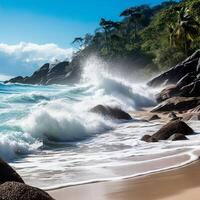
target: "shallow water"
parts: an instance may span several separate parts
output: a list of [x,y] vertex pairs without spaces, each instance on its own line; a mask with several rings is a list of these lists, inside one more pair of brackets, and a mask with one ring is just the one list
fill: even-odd
[[[200,148],[200,136],[197,134],[190,137],[190,141],[173,142],[167,141],[149,144],[139,141],[144,134],[152,134],[162,126],[161,122],[141,122],[133,116],[133,120],[129,122],[125,121],[113,120],[88,112],[92,107],[101,104],[121,107],[126,111],[132,111],[139,110],[141,107],[155,105],[154,97],[155,91],[142,84],[137,84],[129,83],[123,79],[114,77],[104,71],[100,71],[95,67],[103,64],[93,60],[92,62],[86,63],[87,67],[81,84],[70,86],[40,86],[13,84],[6,85],[0,82],[0,156],[9,162],[20,174],[28,184],[43,188],[50,188],[81,183],[94,181],[109,180],[130,176],[134,176],[151,172],[183,165],[197,159],[197,156],[193,153]],[[200,127],[199,123],[192,122],[191,126],[198,132]]]

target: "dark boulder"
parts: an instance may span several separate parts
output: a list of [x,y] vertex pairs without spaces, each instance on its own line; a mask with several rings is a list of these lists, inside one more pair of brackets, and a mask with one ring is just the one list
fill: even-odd
[[17,172],[10,166],[7,163],[0,159],[0,184],[1,184],[8,181],[12,181],[24,183],[24,182]]
[[169,139],[169,140],[173,141],[184,140],[188,140],[188,139],[184,134],[178,133],[176,133],[172,135]]
[[159,87],[164,84],[164,85],[173,84],[177,84],[177,82],[189,73],[194,73],[195,76],[198,72],[197,71],[197,66],[199,65],[200,51],[200,50],[198,50],[195,52],[189,57],[182,62],[171,68],[165,72],[152,79],[152,80],[148,82],[148,85],[154,87]]
[[200,97],[173,97],[169,99],[168,99],[154,107],[151,112],[156,112],[173,111],[186,111],[194,108],[200,105]]
[[125,120],[131,120],[132,118],[129,114],[118,108],[113,108],[109,106],[98,105],[96,106],[89,111],[91,112],[102,115],[106,117],[109,117],[114,119]]
[[172,136],[172,135],[176,133],[180,133],[184,135],[190,135],[194,133],[193,129],[188,126],[185,122],[179,120],[173,121],[168,123],[164,126],[158,131],[154,134],[151,136],[157,139],[158,140],[165,140]]
[[6,182],[0,186],[0,199],[3,200],[53,200],[53,199],[50,195],[43,191],[37,188],[29,186],[25,184],[16,182]]
[[[160,140],[165,140],[169,139],[169,138],[174,141],[179,139],[180,140],[182,139],[183,141],[183,136],[188,135],[190,135],[194,133],[194,132],[185,122],[178,120],[174,121],[172,121],[167,124],[161,128],[161,129],[151,136],[149,135],[144,135],[141,139],[142,141],[149,142],[156,142]],[[175,135],[178,133],[180,135]],[[170,138],[171,136],[173,138]]]

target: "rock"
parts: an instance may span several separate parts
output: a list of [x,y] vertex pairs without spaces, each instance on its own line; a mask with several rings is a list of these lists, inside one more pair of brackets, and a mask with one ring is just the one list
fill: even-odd
[[195,113],[199,113],[200,111],[200,105],[199,105],[194,108],[190,110],[190,112]]
[[195,81],[185,86],[180,89],[180,94],[181,96],[190,97],[196,97],[200,96],[200,80],[195,80]]
[[7,163],[0,159],[0,184],[4,184],[2,183],[9,181],[13,181],[17,182],[24,183],[24,182],[17,172],[10,166]]
[[109,106],[97,105],[97,106],[91,109],[90,112],[91,112],[103,115],[103,116],[108,117],[115,119],[124,120],[131,120],[132,118],[129,114],[118,108],[113,108]]
[[185,116],[183,118],[184,121],[199,121],[200,119],[200,114],[198,113],[190,113]]
[[24,82],[24,78],[22,76],[18,76],[16,77],[4,82],[5,83],[23,83]]
[[[142,141],[149,142],[158,142],[160,140],[166,140],[172,137],[171,140],[173,139],[173,141],[180,139],[178,140],[180,140],[184,138],[183,136],[188,135],[190,135],[194,133],[194,132],[185,122],[178,120],[174,121],[172,121],[168,123],[164,126],[161,129],[151,136],[149,135],[144,135],[141,139]],[[178,133],[180,135],[175,135]]]
[[174,96],[177,96],[178,94],[178,87],[177,89],[176,85],[171,85],[169,86],[168,86],[164,89],[158,94],[157,93],[156,98],[157,102],[161,102],[170,98]]
[[169,99],[168,99],[154,107],[151,112],[156,112],[173,111],[186,111],[190,109],[193,109],[199,105],[200,105],[200,97],[173,97]]
[[164,83],[165,85],[172,84],[177,84],[177,82],[189,73],[194,73],[195,76],[197,73],[197,66],[199,65],[200,51],[200,50],[198,50],[195,52],[189,57],[182,62],[171,68],[165,72],[152,79],[152,80],[148,82],[148,85],[154,87],[160,87]]
[[154,134],[153,133],[152,137],[158,140],[165,140],[172,136],[172,135],[176,133],[180,133],[184,135],[190,135],[194,133],[193,129],[188,126],[185,122],[178,120],[174,121],[168,123],[164,126],[158,131]]
[[40,69],[36,71],[29,77],[25,77],[19,76],[15,78],[13,78],[7,81],[4,82],[7,83],[14,83],[33,84],[47,85],[54,84],[67,84],[77,82],[79,79],[80,81],[80,63],[74,58],[75,59],[71,62],[65,61],[52,64],[47,63],[43,65]]
[[142,141],[149,142],[157,142],[159,141],[155,138],[149,135],[144,135],[141,139]]
[[176,118],[177,118],[177,116],[174,112],[170,112],[168,116],[168,117],[173,119]]
[[151,121],[161,119],[158,115],[154,114],[156,115],[152,115],[147,121]]
[[0,186],[0,199],[5,200],[53,200],[53,199],[50,195],[43,191],[37,188],[29,186],[25,184],[16,182],[6,182]]
[[169,139],[169,140],[173,141],[184,140],[188,140],[188,138],[184,135],[180,133],[176,133],[172,135]]
[[180,79],[176,85],[176,88],[180,89],[185,86],[191,83],[197,78],[194,72],[190,72],[192,73],[187,73],[184,77]]

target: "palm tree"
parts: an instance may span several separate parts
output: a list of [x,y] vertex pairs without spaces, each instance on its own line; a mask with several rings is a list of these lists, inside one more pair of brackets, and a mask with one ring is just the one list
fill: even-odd
[[[170,38],[171,42],[173,40],[173,44],[174,42],[176,46],[179,46],[184,49],[184,53],[187,55],[190,48],[194,39],[198,37],[200,32],[200,24],[194,19],[190,13],[190,10],[186,8],[184,8],[177,10],[178,16],[178,18],[177,23],[173,29],[171,24],[170,32]],[[173,35],[173,38],[172,37]],[[172,42],[171,43],[172,45]]]

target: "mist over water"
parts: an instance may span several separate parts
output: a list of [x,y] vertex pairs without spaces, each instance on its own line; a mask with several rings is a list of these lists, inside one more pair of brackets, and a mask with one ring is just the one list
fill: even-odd
[[[107,64],[94,56],[89,59],[85,62],[81,83],[74,85],[61,86],[57,85],[49,86],[39,86],[16,84],[6,84],[0,83],[0,156],[6,160],[18,170],[27,183],[44,188],[83,182],[88,182],[94,180],[104,180],[127,176],[136,175],[153,171],[160,170],[160,168],[147,168],[143,169],[139,166],[157,161],[162,158],[167,160],[171,157],[187,155],[187,159],[182,159],[180,163],[174,162],[161,168],[168,168],[190,162],[196,158],[193,152],[198,148],[199,142],[189,141],[171,143],[167,141],[156,144],[147,144],[139,140],[141,136],[155,132],[162,124],[154,122],[140,122],[134,116],[134,111],[139,110],[143,107],[148,106],[152,106],[156,103],[153,97],[156,91],[147,87],[145,84],[130,82],[109,72]],[[107,105],[121,108],[125,111],[133,112],[133,120],[128,122],[114,120],[89,112],[90,109],[99,104]],[[125,173],[116,169],[116,166],[133,165],[132,171]],[[191,139],[195,138],[200,136],[196,135],[191,137]],[[200,127],[195,125],[196,129]]]

